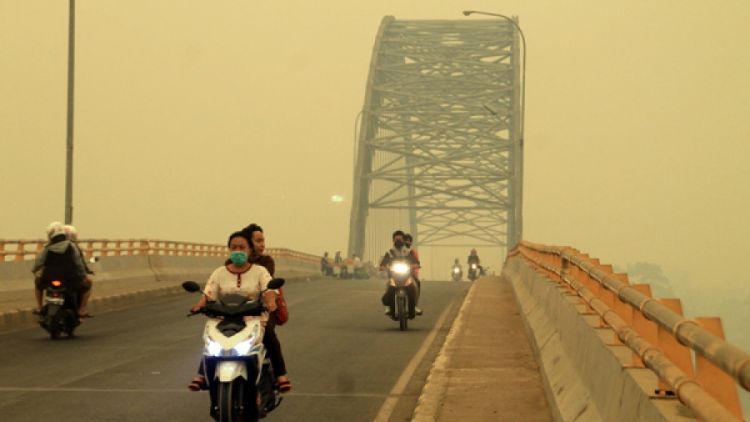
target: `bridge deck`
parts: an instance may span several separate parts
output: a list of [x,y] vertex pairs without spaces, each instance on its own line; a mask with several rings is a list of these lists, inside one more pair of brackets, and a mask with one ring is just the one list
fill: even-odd
[[486,277],[475,283],[459,316],[459,326],[455,325],[433,370],[425,390],[428,397],[423,397],[424,405],[417,411],[416,420],[479,420],[484,421],[499,420],[550,421],[552,417],[546,401],[539,369],[521,319],[520,312],[511,285],[497,277]]

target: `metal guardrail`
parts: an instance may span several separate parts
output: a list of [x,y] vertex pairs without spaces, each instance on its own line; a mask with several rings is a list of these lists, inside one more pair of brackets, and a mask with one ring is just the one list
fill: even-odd
[[569,247],[539,245],[524,241],[508,255],[521,255],[541,273],[560,284],[572,294],[580,296],[592,312],[596,313],[634,353],[633,365],[647,366],[660,377],[660,390],[654,393],[673,394],[703,420],[743,420],[736,384],[750,391],[750,355],[737,347],[724,341],[720,318],[698,318],[694,320],[683,317],[679,299],[656,299],[651,297],[649,285],[628,284],[627,274],[615,274],[610,265],[601,265],[598,260]]
[[[183,256],[214,256],[218,257],[226,255],[226,249],[224,245],[145,239],[114,240],[110,239],[85,239],[77,242],[81,249],[87,257],[100,256],[127,256],[150,255]],[[5,262],[30,260],[35,258],[47,242],[43,239],[27,240],[6,240],[0,239],[0,265]],[[285,248],[267,248],[266,253],[276,258],[289,258],[293,260],[319,264],[321,257]]]

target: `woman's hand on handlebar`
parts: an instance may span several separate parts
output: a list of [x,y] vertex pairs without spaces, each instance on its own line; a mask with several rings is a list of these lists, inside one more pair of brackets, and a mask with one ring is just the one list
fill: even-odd
[[194,305],[193,305],[190,310],[191,313],[196,314],[194,313],[199,313],[203,308],[204,305],[199,303]]

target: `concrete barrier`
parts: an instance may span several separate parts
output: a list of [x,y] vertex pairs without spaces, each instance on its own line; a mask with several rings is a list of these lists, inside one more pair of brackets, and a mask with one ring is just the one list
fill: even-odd
[[[138,255],[134,256],[113,256],[103,257],[90,267],[96,272],[93,295],[89,304],[91,314],[99,314],[157,301],[163,298],[183,293],[180,283],[185,280],[193,280],[203,284],[212,272],[223,263],[224,258],[217,257],[170,256],[160,255]],[[30,272],[32,261],[4,262],[0,267],[0,291],[7,297],[14,296],[24,298],[21,300],[0,302],[0,331],[19,329],[34,326],[38,319],[33,315],[32,296],[33,276]],[[293,259],[287,258],[277,264],[276,275],[284,278],[289,282],[306,280],[319,275],[318,269],[306,262],[297,267]]]
[[587,313],[577,297],[568,295],[555,283],[541,275],[528,266],[521,256],[510,257],[505,266],[502,275],[512,283],[521,310],[524,322],[540,362],[546,393],[556,421],[585,421],[589,420],[624,421],[656,421],[695,420],[691,411],[674,398],[653,398],[654,391],[657,387],[657,377],[650,369],[631,366],[631,354],[626,347],[618,343],[612,330],[602,326],[599,316]]

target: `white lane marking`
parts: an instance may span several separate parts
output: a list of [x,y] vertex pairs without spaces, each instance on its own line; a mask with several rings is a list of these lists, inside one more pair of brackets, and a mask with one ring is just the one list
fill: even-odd
[[[73,387],[0,387],[0,393],[5,392],[58,392],[62,393],[71,392],[100,393],[173,393],[184,394],[195,393],[186,389],[120,389]],[[291,392],[282,396],[313,397],[320,397],[324,398],[329,397],[366,398],[387,398],[392,396],[376,393],[315,393]],[[416,395],[403,395],[395,396],[396,399],[400,397],[416,397]]]
[[452,309],[455,299],[445,308],[430,332],[423,342],[420,348],[410,361],[385,400],[374,420],[376,422],[387,422],[390,418],[400,397],[401,397],[409,381],[412,377],[416,369],[421,362],[435,338],[437,333],[447,317],[449,310]]

